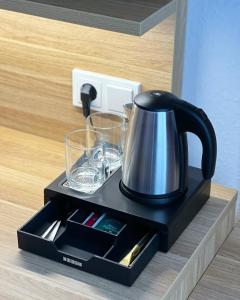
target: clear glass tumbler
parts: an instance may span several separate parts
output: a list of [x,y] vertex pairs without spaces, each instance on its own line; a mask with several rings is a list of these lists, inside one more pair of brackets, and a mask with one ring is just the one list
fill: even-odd
[[65,157],[66,175],[68,183],[70,188],[86,193],[93,193],[101,186],[108,175],[106,173],[110,166],[107,166],[103,156],[103,138],[102,134],[96,131],[87,129],[81,129],[70,132],[65,135]]
[[99,112],[92,114],[88,116],[86,120],[87,124],[87,128],[100,132],[103,136],[104,143],[103,150],[103,154],[105,158],[109,163],[110,172],[111,171],[115,170],[121,166],[122,162],[122,157],[125,137],[126,127],[126,122],[124,117],[118,114]]

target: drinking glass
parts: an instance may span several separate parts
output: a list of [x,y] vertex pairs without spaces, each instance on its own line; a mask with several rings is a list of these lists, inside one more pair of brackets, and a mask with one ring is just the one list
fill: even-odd
[[104,142],[103,149],[103,154],[105,158],[109,163],[110,172],[111,171],[115,170],[121,166],[122,162],[122,157],[125,137],[126,125],[125,119],[122,115],[118,114],[110,113],[98,112],[92,114],[88,116],[86,120],[87,124],[87,128],[94,130],[96,130],[102,134]]
[[87,129],[78,129],[80,130],[75,130],[65,135],[65,157],[66,175],[68,183],[70,188],[86,193],[92,193],[96,191],[103,183],[107,176],[107,170],[109,167],[104,159],[103,154],[103,138],[102,134],[96,131]]

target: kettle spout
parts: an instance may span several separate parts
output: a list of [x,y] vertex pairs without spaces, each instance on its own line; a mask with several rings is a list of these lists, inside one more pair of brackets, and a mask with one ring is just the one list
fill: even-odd
[[129,122],[131,114],[133,106],[133,103],[126,103],[128,104],[124,104],[123,107],[126,117],[128,120]]

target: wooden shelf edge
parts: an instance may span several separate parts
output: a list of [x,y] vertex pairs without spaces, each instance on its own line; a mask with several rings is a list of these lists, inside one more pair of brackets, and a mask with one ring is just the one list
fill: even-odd
[[157,11],[142,22],[140,26],[140,30],[138,35],[142,35],[148,31],[152,28],[160,23],[172,15],[176,13],[177,5],[177,0],[173,0],[168,4],[164,6],[161,10]]
[[157,10],[152,14],[148,17],[140,21],[136,21],[125,18],[120,18],[89,12],[72,9],[64,7],[57,7],[53,5],[49,4],[45,4],[37,2],[25,0],[0,0],[0,9],[23,13],[45,18],[77,24],[90,27],[133,35],[139,36],[143,34],[164,20],[171,15],[175,13],[176,9],[176,0],[173,0],[161,8]]

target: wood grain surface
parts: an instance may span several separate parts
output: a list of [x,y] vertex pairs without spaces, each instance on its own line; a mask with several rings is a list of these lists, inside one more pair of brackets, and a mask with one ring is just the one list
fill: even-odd
[[0,126],[0,181],[1,185],[0,194],[0,199],[12,202],[29,208],[38,209],[43,205],[43,189],[64,170],[64,147],[63,143],[58,142],[6,128]]
[[174,32],[175,18],[170,17],[141,37],[137,37],[119,33],[112,33],[107,31],[45,19],[17,13],[0,10],[0,125],[9,127],[61,141],[65,132],[71,129],[83,126],[83,118],[80,110],[72,107],[72,94],[71,73],[73,68],[79,68],[85,70],[111,75],[142,82],[144,90],[158,88],[167,90],[171,89]]
[[211,264],[201,279],[198,284],[189,298],[191,300],[202,300],[206,299],[217,300],[236,300],[240,299],[240,234],[240,223],[238,222],[233,230],[221,248]]
[[[0,194],[0,241],[1,245],[0,266],[0,299],[110,299],[175,299],[185,299],[195,284],[232,227],[236,194],[234,190],[216,185],[212,185],[211,198],[167,254],[158,252],[131,288],[67,267],[49,260],[17,249],[16,230],[38,209],[43,205],[43,188],[63,170],[64,149],[62,143],[11,129],[0,127],[0,180],[2,188]],[[222,287],[226,283],[225,279],[229,280],[234,291],[237,296],[237,277],[232,280],[230,273],[226,276],[224,272],[228,267],[235,276],[239,274],[237,266],[220,261],[221,272],[212,271],[212,278],[221,274],[220,280]],[[229,239],[233,246],[225,246],[219,253],[223,256],[230,252],[232,256],[231,261],[237,257],[237,251],[231,251],[231,247],[237,246],[234,239],[230,240],[230,235]],[[198,299],[212,299],[208,297]],[[213,260],[213,265],[217,263]]]

